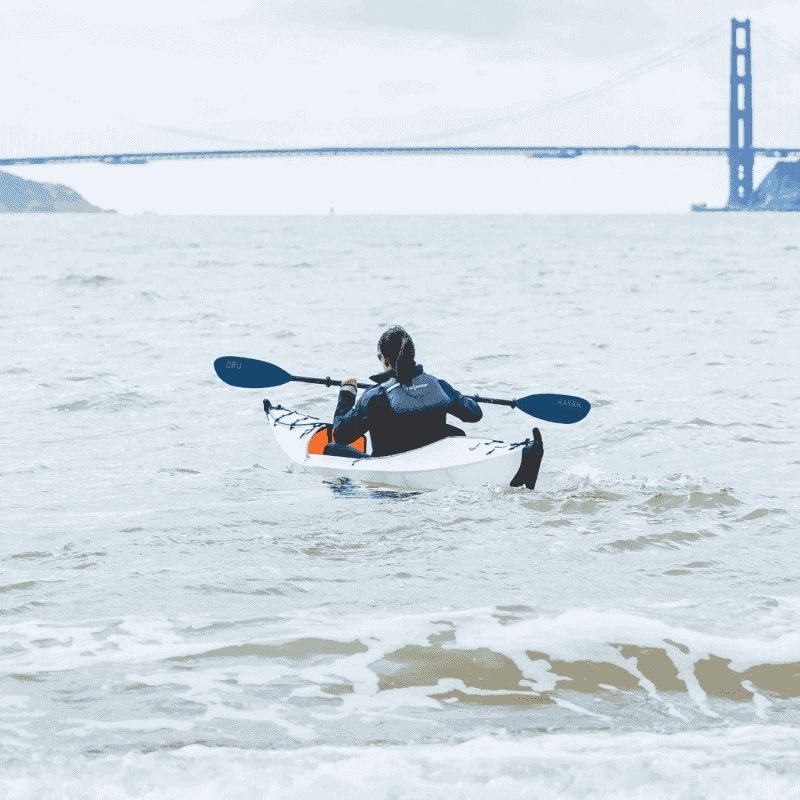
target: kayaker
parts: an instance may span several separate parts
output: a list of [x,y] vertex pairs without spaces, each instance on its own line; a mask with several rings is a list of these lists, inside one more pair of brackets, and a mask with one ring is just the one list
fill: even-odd
[[326,447],[325,454],[353,457],[364,457],[361,453],[345,446],[369,432],[372,444],[372,456],[386,456],[418,448],[452,435],[464,435],[463,431],[447,424],[446,419],[448,413],[465,422],[478,422],[482,417],[482,410],[474,400],[461,394],[445,381],[424,372],[422,365],[416,363],[414,343],[407,331],[399,326],[393,326],[384,332],[379,339],[377,356],[384,370],[370,378],[377,384],[366,390],[356,403],[357,390],[355,377],[346,379],[341,388],[334,417],[333,432],[334,443]]

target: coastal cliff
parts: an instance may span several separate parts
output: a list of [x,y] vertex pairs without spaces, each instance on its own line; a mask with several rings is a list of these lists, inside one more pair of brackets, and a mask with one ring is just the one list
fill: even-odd
[[77,192],[65,185],[44,183],[24,179],[10,173],[0,171],[0,213],[97,213],[105,210],[91,204]]

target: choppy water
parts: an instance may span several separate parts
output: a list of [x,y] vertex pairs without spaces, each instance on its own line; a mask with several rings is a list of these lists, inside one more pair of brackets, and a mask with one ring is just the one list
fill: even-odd
[[[623,218],[131,218],[104,216],[0,219],[0,497],[0,794],[5,797],[551,797],[800,796],[800,413],[800,249],[793,216],[707,216]],[[508,396],[549,390],[586,396],[595,404],[589,418],[574,427],[541,424],[546,451],[537,492],[496,487],[405,495],[339,487],[287,472],[261,412],[262,396],[329,417],[336,395],[324,388],[292,385],[262,392],[227,388],[211,372],[214,357],[231,352],[274,361],[297,374],[369,375],[380,330],[396,321],[408,325],[424,366],[463,389]],[[526,436],[533,420],[518,412],[488,407],[479,430],[502,439]]]

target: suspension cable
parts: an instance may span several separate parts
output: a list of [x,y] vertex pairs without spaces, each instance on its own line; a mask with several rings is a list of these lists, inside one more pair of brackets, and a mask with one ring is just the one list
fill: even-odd
[[396,140],[396,143],[411,143],[424,140],[441,138],[466,133],[475,133],[505,123],[524,119],[532,115],[565,107],[581,101],[647,74],[704,45],[719,35],[727,23],[717,23],[706,30],[687,41],[658,56],[581,90],[568,94],[552,101],[547,101],[533,107],[457,128]]

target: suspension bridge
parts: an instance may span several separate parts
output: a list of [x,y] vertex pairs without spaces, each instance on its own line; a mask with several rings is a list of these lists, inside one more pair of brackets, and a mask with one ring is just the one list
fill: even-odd
[[[511,156],[546,159],[572,159],[584,156],[684,156],[727,157],[729,170],[728,203],[723,208],[711,209],[702,204],[692,207],[699,211],[739,211],[762,210],[800,211],[800,161],[788,161],[784,159],[800,159],[800,146],[755,147],[753,143],[753,110],[751,21],[731,19],[730,80],[728,144],[719,146],[682,146],[526,145],[466,145],[444,146],[420,145],[298,147],[253,148],[214,150],[164,150],[144,152],[79,153],[62,155],[41,155],[0,158],[0,166],[12,166],[75,163],[97,163],[117,165],[144,164],[155,161],[214,159],[381,156],[463,156],[474,155]],[[754,186],[753,167],[756,156],[781,159],[759,187]]]

